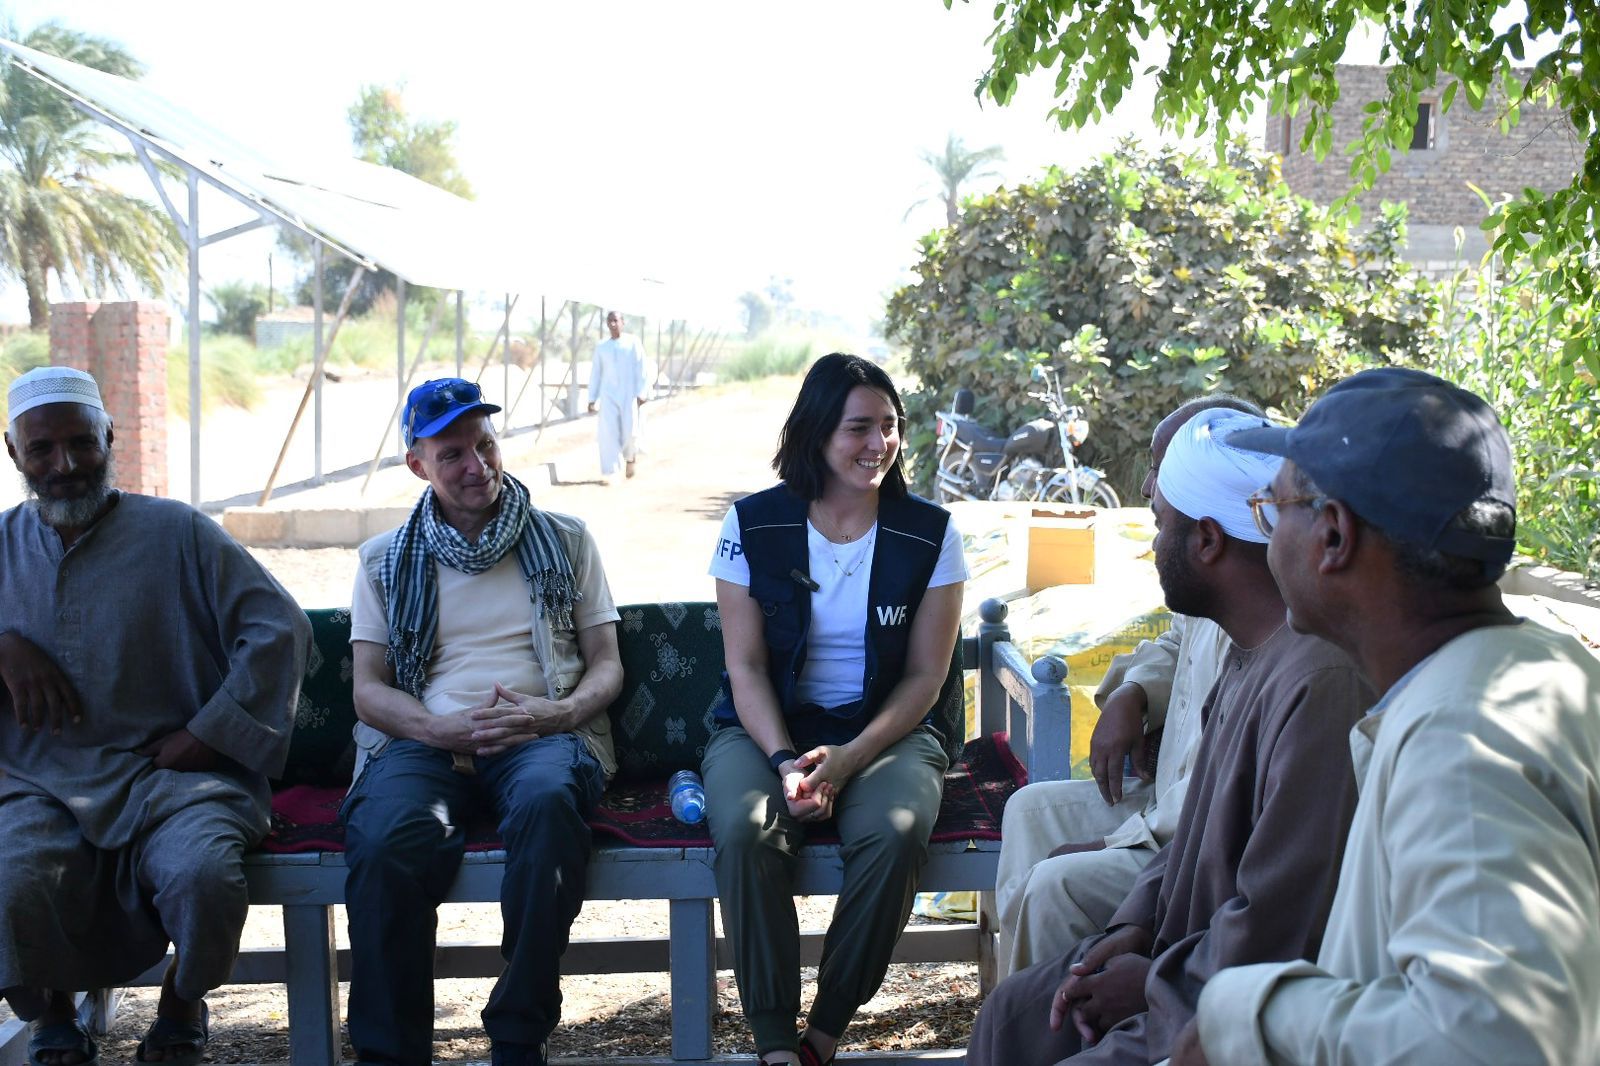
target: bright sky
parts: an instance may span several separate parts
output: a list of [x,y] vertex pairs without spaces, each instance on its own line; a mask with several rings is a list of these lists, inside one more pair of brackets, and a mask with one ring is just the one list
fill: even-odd
[[[265,6],[179,0],[0,0],[0,12],[25,30],[49,18],[120,41],[147,65],[146,83],[243,140],[293,144],[303,150],[351,155],[345,112],[365,83],[403,83],[411,115],[458,122],[457,155],[481,202],[540,218],[541,246],[527,249],[536,258],[580,253],[615,265],[623,276],[661,278],[707,295],[736,322],[738,293],[764,287],[771,276],[791,278],[797,305],[840,313],[863,329],[881,313],[884,294],[909,276],[919,235],[943,222],[936,198],[903,217],[911,203],[936,191],[919,151],[940,149],[951,131],[973,146],[1001,145],[1007,157],[987,184],[1030,178],[1052,162],[1073,169],[1127,133],[1153,140],[1148,91],[1130,94],[1115,120],[1089,132],[1064,133],[1047,120],[1050,81],[1036,78],[1010,107],[980,106],[971,89],[985,65],[990,5],[982,0],[946,11],[940,0],[713,0],[679,3],[585,0],[575,3],[360,3],[288,0]],[[232,278],[265,282],[271,239],[259,233],[206,248],[201,264],[207,285]],[[0,289],[0,322],[25,320],[25,300],[16,287]],[[149,196],[141,173],[128,187]]]

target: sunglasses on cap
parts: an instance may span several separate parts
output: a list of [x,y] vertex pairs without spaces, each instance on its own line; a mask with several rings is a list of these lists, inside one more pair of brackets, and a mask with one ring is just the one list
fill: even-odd
[[458,379],[429,382],[417,390],[421,395],[413,394],[408,404],[406,415],[405,432],[408,445],[415,444],[418,426],[425,426],[449,412],[485,404],[481,388],[476,384]]

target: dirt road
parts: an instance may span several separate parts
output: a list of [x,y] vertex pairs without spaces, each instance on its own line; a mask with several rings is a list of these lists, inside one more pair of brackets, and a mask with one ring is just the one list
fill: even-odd
[[[504,469],[528,483],[536,505],[583,517],[596,536],[617,603],[709,599],[714,595],[706,570],[721,519],[733,500],[774,482],[770,459],[797,386],[795,378],[780,378],[707,390],[646,405],[645,446],[635,479],[614,478],[610,486],[600,483],[592,417],[548,427],[542,435],[526,433],[503,439]],[[353,550],[255,549],[255,553],[305,607],[348,605],[355,566]],[[423,485],[403,466],[380,470],[365,494],[359,493],[360,480],[328,485],[274,500],[277,507],[325,507],[407,504],[415,500]],[[555,480],[547,485],[545,472],[553,468]]]

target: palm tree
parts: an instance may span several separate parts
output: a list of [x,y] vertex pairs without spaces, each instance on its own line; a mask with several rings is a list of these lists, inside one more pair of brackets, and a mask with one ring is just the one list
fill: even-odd
[[[947,224],[953,226],[958,218],[961,187],[974,179],[997,173],[986,164],[1004,159],[1004,150],[998,145],[972,150],[967,149],[961,138],[952,133],[947,136],[947,143],[942,153],[924,150],[920,156],[934,171],[940,183],[940,197],[945,205]],[[913,204],[913,209],[930,198],[925,198]]]
[[[65,97],[9,62],[0,59],[0,270],[19,278],[26,288],[31,328],[38,330],[48,327],[48,283],[50,274],[74,278],[84,290],[121,289],[127,278],[160,292],[185,250],[173,221],[149,203],[116,190],[99,177],[106,169],[135,162],[131,153],[107,149],[97,122],[77,111]],[[31,31],[21,42],[31,48],[121,76],[138,77],[143,66],[119,45],[47,22]],[[16,41],[15,30],[6,26],[4,35]]]

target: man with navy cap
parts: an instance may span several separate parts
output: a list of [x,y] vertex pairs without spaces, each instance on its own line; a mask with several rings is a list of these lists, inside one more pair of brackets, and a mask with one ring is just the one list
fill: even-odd
[[621,689],[622,676],[612,600],[593,538],[577,518],[538,510],[523,485],[504,471],[490,415],[500,410],[464,379],[428,380],[410,391],[403,413],[407,466],[427,484],[407,523],[362,545],[352,607],[357,773],[341,812],[347,828],[347,903],[352,959],[348,1030],[361,1062],[424,1066],[432,1060],[434,914],[462,862],[467,824],[477,817],[495,817],[507,854],[501,897],[505,969],[481,1014],[496,1066],[545,1066],[547,1039],[560,1018],[559,961],[583,898],[590,837],[586,818],[616,768],[606,708]]
[[1324,636],[1347,650],[1383,695],[1350,736],[1361,793],[1318,961],[1239,967],[1213,975],[1202,994],[1197,1020],[1181,1037],[1172,1062],[1229,1064],[1553,1064],[1593,1066],[1600,1056],[1600,664],[1577,641],[1511,615],[1495,587],[1515,544],[1515,495],[1509,441],[1492,408],[1473,394],[1419,371],[1387,367],[1355,375],[1330,389],[1294,428],[1264,427],[1234,434],[1230,442],[1286,459],[1270,486],[1252,500],[1293,628]]
[[1164,598],[1172,611],[1213,621],[1228,635],[1218,675],[1202,705],[1199,749],[1174,834],[1139,874],[1103,929],[1065,952],[1012,974],[989,995],[975,1023],[966,1055],[968,1066],[1144,1066],[1165,1056],[1193,1014],[1203,984],[1216,970],[1239,963],[1314,957],[1334,893],[1337,856],[1357,800],[1355,778],[1342,754],[1342,739],[1373,696],[1350,657],[1324,640],[1294,632],[1285,623],[1283,601],[1267,567],[1265,541],[1245,501],[1253,485],[1271,478],[1278,461],[1228,446],[1226,435],[1262,419],[1222,408],[1195,412],[1175,431],[1158,468],[1151,498],[1157,533],[1152,548]]
[[305,615],[259,564],[212,520],[182,502],[117,491],[112,480],[112,425],[93,377],[71,367],[42,367],[21,375],[9,385],[6,445],[30,498],[0,516],[0,939],[0,993],[32,1028],[28,1061],[58,1066],[95,1061],[96,1043],[76,1018],[70,992],[127,984],[175,947],[152,1024],[137,1050],[140,1061],[200,1062],[209,1032],[204,997],[229,977],[249,907],[241,857],[269,829],[269,779],[286,760],[310,631]]

